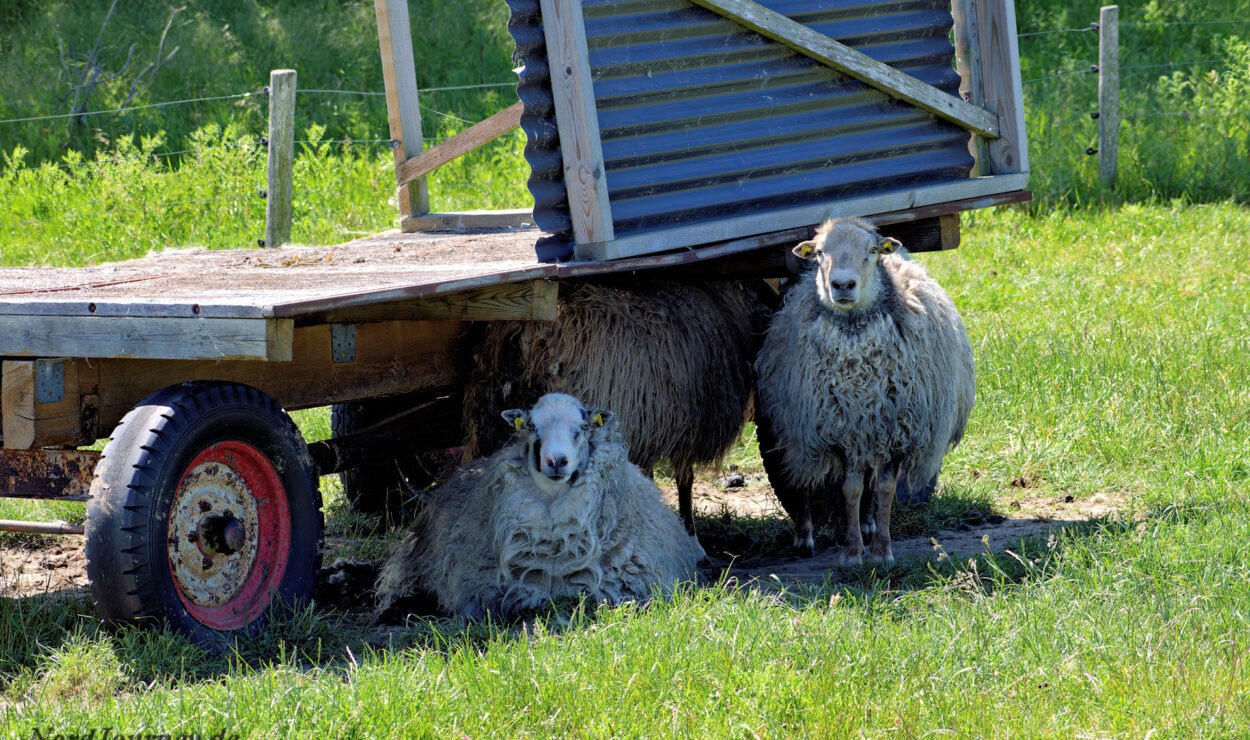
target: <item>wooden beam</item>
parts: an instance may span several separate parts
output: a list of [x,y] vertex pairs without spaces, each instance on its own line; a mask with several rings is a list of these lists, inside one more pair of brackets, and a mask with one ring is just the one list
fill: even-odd
[[[89,423],[84,431],[83,397],[79,385],[78,362],[72,359],[51,360],[5,360],[0,371],[0,413],[4,447],[8,449],[25,450],[40,446],[90,444],[95,442],[94,430]],[[55,363],[58,369],[60,380],[53,389],[59,391],[56,400],[41,401],[37,392],[39,384],[36,373],[40,363]]]
[[480,147],[518,127],[524,107],[523,103],[519,102],[479,122],[450,138],[419,154],[396,165],[396,176],[398,184],[402,186],[425,175],[463,155]]
[[541,0],[542,25],[544,30],[564,171],[575,244],[583,244],[611,241],[615,238],[586,40],[583,15],[579,0]]
[[[377,21],[390,135],[392,140],[400,144],[393,149],[395,166],[423,152],[423,136],[407,0],[374,0]],[[398,198],[401,217],[426,213],[430,210],[428,189],[424,178],[398,188]]]
[[[979,37],[976,20],[975,0],[952,0],[952,14],[954,22],[954,38],[956,69],[961,78],[960,93],[965,102],[979,108],[984,108],[984,87],[981,63]],[[974,177],[989,175],[989,155],[987,139],[974,134],[969,138],[969,150],[974,159],[974,166],[970,174]]]
[[960,240],[959,213],[953,213],[926,218],[879,225],[878,230],[882,235],[897,238],[910,253],[946,250],[957,248]]
[[993,138],[999,135],[998,116],[964,102],[868,56],[750,0],[692,0],[695,4],[727,17],[776,42],[859,80],[891,96],[905,101],[980,135]]
[[556,318],[557,282],[547,280],[535,280],[446,294],[438,294],[410,301],[333,310],[316,316],[317,320],[333,323],[344,323],[389,320],[453,320],[476,321],[501,320],[529,320],[552,321]]
[[518,229],[535,226],[532,209],[511,209],[509,210],[485,210],[447,213],[428,213],[403,219],[403,231],[408,233],[426,231],[464,232],[483,229]]
[[334,363],[329,324],[295,328],[293,362],[119,360],[115,359],[92,360],[93,365],[98,368],[99,422],[101,429],[111,430],[130,409],[152,392],[184,381],[221,380],[245,383],[264,391],[287,410],[456,386],[464,381],[467,324],[455,321],[390,321],[355,325],[355,361]]
[[279,361],[291,359],[292,321],[288,319],[172,318],[33,315],[0,315],[0,356],[19,357],[118,357],[156,359],[272,360]]
[[998,113],[1001,135],[988,143],[989,168],[982,168],[985,175],[999,175],[1029,172],[1016,23],[1013,0],[974,0],[984,103],[986,109]]
[[941,203],[1021,190],[1027,186],[1027,173],[963,180],[916,188],[907,188],[880,194],[784,209],[689,226],[680,226],[634,236],[627,236],[609,243],[578,246],[579,260],[609,260],[668,251],[675,244],[707,244],[819,223],[829,217],[852,216],[868,216]]

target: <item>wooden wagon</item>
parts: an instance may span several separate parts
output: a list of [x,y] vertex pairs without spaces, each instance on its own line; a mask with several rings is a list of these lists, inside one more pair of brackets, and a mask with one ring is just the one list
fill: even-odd
[[[170,251],[130,262],[85,268],[0,269],[0,417],[0,496],[87,501],[86,548],[93,595],[103,618],[121,621],[160,619],[204,641],[263,627],[269,609],[306,603],[313,588],[322,523],[318,476],[460,444],[460,395],[474,322],[554,319],[561,283],[645,273],[683,279],[722,280],[789,275],[788,249],[828,216],[865,216],[916,252],[957,246],[961,211],[1029,198],[1014,12],[1009,0],[826,0],[813,2],[729,0],[508,0],[521,69],[516,105],[423,152],[407,7],[403,0],[376,0],[403,230],[336,246],[223,251]],[[440,165],[519,125],[526,132],[532,212],[432,213],[423,177]],[[286,411],[335,404],[356,404],[329,441],[306,444]],[[0,528],[51,532],[67,527],[6,521]],[[82,449],[109,436],[102,453]]]

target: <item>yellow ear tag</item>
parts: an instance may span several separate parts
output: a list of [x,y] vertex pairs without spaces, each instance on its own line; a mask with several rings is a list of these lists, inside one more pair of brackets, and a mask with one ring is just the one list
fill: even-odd
[[604,420],[602,414],[597,412],[592,415],[592,421],[598,426],[604,426]]
[[886,254],[891,254],[894,250],[894,243],[892,239],[886,238],[881,240],[878,246],[881,253]]
[[808,257],[812,255],[815,250],[814,245],[810,242],[805,242],[800,245],[801,255],[803,257]]
[[516,431],[520,432],[523,428],[526,422],[523,417],[518,416],[514,418],[514,426]]

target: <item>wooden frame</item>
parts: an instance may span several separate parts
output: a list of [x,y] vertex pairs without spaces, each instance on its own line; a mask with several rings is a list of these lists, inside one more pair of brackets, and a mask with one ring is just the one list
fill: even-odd
[[114,428],[121,418],[152,392],[179,383],[198,380],[236,381],[258,388],[289,410],[454,386],[463,380],[463,356],[467,325],[460,321],[442,320],[430,321],[398,320],[354,324],[354,353],[350,361],[337,361],[332,348],[332,324],[318,324],[294,330],[293,362],[143,360],[127,358],[65,358],[63,396],[56,402],[39,402],[36,391],[35,362],[6,360],[3,364],[3,399],[0,403],[4,449],[31,449],[36,447],[91,444]]
[[431,230],[464,230],[479,228],[519,227],[532,223],[532,215],[527,211],[510,211],[451,213],[431,213],[429,194],[425,176],[435,169],[519,127],[523,105],[517,103],[428,150],[424,149],[418,91],[410,28],[407,0],[374,0],[391,138],[395,142],[394,155],[402,231],[409,232]]

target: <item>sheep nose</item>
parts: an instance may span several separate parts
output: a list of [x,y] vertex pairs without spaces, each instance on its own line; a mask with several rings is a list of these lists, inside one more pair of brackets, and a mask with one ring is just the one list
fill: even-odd
[[832,289],[839,291],[850,291],[855,289],[857,285],[857,281],[853,279],[845,281],[832,280],[830,284]]
[[546,457],[546,465],[554,470],[558,471],[564,468],[568,463],[568,457],[563,455],[556,457]]

